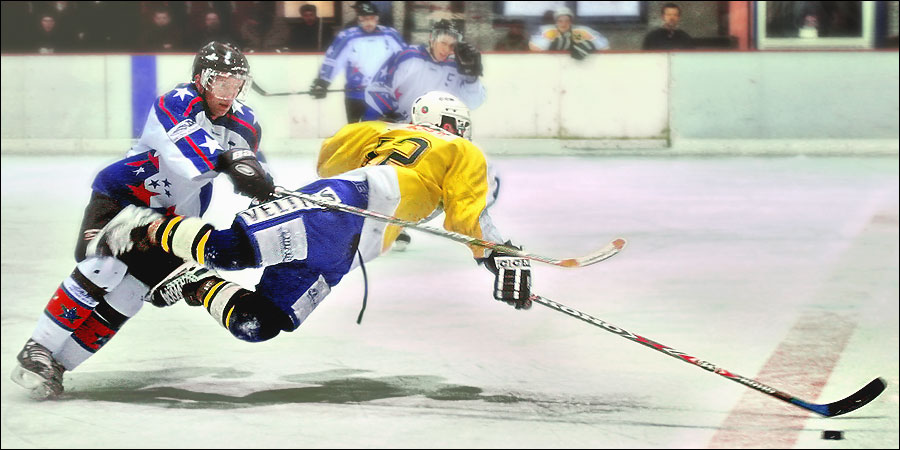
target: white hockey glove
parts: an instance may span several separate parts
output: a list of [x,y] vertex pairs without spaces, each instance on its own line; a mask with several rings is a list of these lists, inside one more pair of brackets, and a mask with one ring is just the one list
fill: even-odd
[[90,257],[97,256],[118,256],[133,249],[137,243],[139,248],[148,248],[150,244],[147,240],[146,227],[151,223],[164,217],[151,209],[132,205],[128,205],[123,209],[108,223],[101,229],[88,245],[86,255]]
[[[503,301],[517,309],[530,309],[532,305],[531,294],[532,283],[530,263],[529,259],[490,250],[487,257],[477,259],[478,263],[483,263],[487,269],[495,275],[494,292],[494,298],[499,301]],[[511,242],[507,241],[506,245],[515,247]]]

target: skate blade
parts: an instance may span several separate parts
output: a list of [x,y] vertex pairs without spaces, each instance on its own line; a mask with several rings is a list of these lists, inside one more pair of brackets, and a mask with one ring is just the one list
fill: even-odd
[[17,365],[12,371],[11,378],[16,384],[30,391],[29,396],[36,400],[42,400],[47,399],[55,395],[49,387],[45,383],[44,378],[32,372],[25,369],[21,365]]

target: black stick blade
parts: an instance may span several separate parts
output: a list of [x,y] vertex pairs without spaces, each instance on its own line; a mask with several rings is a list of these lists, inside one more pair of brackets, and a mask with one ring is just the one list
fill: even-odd
[[831,403],[823,405],[808,405],[810,409],[815,411],[827,417],[832,417],[848,413],[864,406],[869,403],[881,394],[886,389],[886,384],[884,380],[880,378],[876,378],[861,389],[855,393],[841,400]]

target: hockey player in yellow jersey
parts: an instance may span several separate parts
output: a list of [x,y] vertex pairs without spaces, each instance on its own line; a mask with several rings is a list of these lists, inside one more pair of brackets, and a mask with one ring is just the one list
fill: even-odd
[[[155,301],[172,304],[182,298],[192,305],[203,305],[212,316],[236,337],[253,343],[270,339],[283,331],[292,331],[300,325],[347,272],[387,251],[400,229],[383,221],[326,208],[283,192],[279,198],[238,213],[230,229],[217,230],[199,218],[162,216],[152,210],[133,207],[120,212],[95,238],[89,251],[119,255],[135,246],[157,246],[188,262],[152,291]],[[471,124],[468,108],[453,95],[432,91],[413,102],[413,125],[372,122],[349,124],[323,143],[317,168],[322,178],[296,191],[410,221],[421,221],[442,207],[445,214],[444,228],[484,240],[503,242],[487,212],[489,192],[487,166],[482,151],[470,142]],[[472,246],[473,257],[495,275],[493,297],[522,310],[531,307],[531,271],[528,259]],[[252,292],[222,278],[214,269],[236,270],[249,267],[266,267],[259,283]]]
[[[360,167],[382,165],[392,166],[397,174],[397,187],[386,185],[385,189],[396,189],[400,200],[393,215],[404,220],[417,221],[424,219],[442,206],[445,214],[444,227],[448,230],[487,240],[501,240],[486,212],[491,193],[486,160],[481,150],[471,142],[471,123],[467,107],[454,96],[445,92],[433,91],[415,100],[412,107],[413,124],[401,124],[372,121],[347,125],[322,144],[317,165],[319,177],[331,177]],[[385,234],[383,250],[388,250],[401,229],[391,224]],[[474,246],[475,257],[482,257],[485,249]]]

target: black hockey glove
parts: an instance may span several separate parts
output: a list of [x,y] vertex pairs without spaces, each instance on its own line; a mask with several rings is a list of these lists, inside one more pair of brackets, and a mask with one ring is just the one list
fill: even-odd
[[570,51],[572,57],[577,60],[583,60],[596,49],[592,42],[583,40],[581,40],[572,44]]
[[[532,305],[531,294],[531,287],[532,283],[530,263],[528,259],[497,251],[490,250],[487,257],[475,259],[480,264],[484,264],[486,268],[495,275],[494,292],[494,298],[499,301],[504,301],[517,309],[530,309]],[[504,245],[520,248],[507,241]]]
[[483,72],[483,68],[481,58],[481,54],[473,45],[463,42],[457,44],[455,51],[459,74],[470,76],[481,76]]
[[316,78],[313,82],[310,88],[310,94],[312,98],[317,99],[324,99],[327,94],[327,89],[330,85],[330,82],[327,81],[320,78]]
[[223,153],[219,157],[216,169],[221,173],[227,173],[230,177],[236,192],[240,194],[252,197],[260,201],[266,201],[272,196],[275,187],[272,178],[263,168],[253,152],[248,149],[233,149]]

